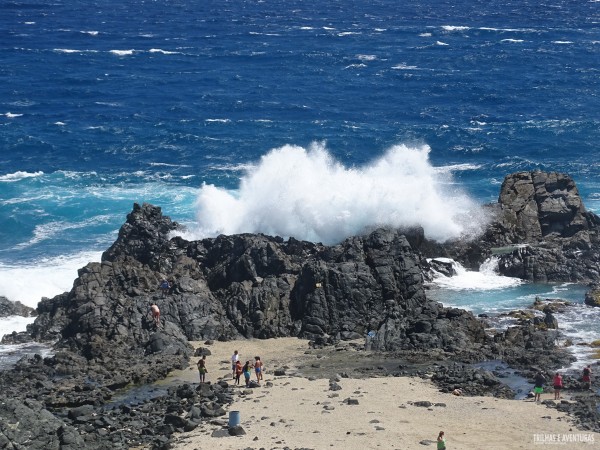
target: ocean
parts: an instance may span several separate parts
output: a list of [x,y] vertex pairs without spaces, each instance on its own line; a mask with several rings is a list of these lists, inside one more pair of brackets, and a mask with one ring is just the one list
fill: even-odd
[[[4,0],[0,8],[0,294],[34,307],[40,299],[69,291],[80,267],[97,260],[114,240],[134,202],[151,202],[188,228],[184,236],[191,239],[227,233],[260,232],[332,244],[377,225],[422,225],[430,238],[442,240],[481,229],[486,219],[479,209],[482,204],[496,201],[504,175],[517,171],[537,169],[566,172],[575,179],[587,209],[600,214],[600,2],[564,0],[532,1],[406,1],[206,0],[81,0]],[[445,304],[491,314],[529,305],[536,296],[570,299],[580,305],[559,318],[559,324],[576,343],[600,338],[594,325],[600,314],[582,304],[585,287],[574,285],[533,285],[495,275],[492,261],[479,273],[463,272],[452,280],[439,280],[434,294]],[[0,319],[0,334],[22,330],[31,319],[13,318]]]

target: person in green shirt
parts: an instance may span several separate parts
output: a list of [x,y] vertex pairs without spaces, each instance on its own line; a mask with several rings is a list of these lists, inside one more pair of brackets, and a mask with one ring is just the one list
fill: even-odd
[[437,449],[440,450],[445,450],[446,448],[446,444],[444,436],[444,431],[440,431],[438,436],[437,439]]

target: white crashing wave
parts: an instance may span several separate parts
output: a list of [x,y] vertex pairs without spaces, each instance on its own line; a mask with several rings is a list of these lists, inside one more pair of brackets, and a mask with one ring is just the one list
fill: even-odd
[[470,271],[464,268],[460,263],[450,260],[455,273],[453,277],[447,277],[438,273],[433,284],[452,290],[472,290],[485,291],[501,289],[519,285],[523,283],[522,279],[504,276],[497,274],[498,260],[495,256],[487,260],[483,263],[478,271]]
[[0,264],[0,295],[14,301],[19,301],[28,306],[35,308],[42,297],[52,297],[71,289],[74,281],[77,277],[77,270],[86,265],[91,261],[100,261],[101,252],[84,252],[79,254],[37,261],[29,265],[18,266]]
[[21,171],[18,171],[13,173],[4,175],[0,175],[0,182],[14,182],[22,180],[22,179],[38,177],[44,175],[44,172],[39,171],[34,173]]
[[180,54],[180,52],[169,51],[161,49],[160,49],[153,48],[149,50],[149,53],[158,53],[167,55]]
[[445,25],[441,27],[444,31],[452,32],[453,31],[465,31],[470,29],[470,27],[466,26],[459,26]]
[[422,225],[427,237],[442,241],[468,233],[477,233],[485,221],[479,207],[453,183],[449,173],[437,170],[428,161],[429,147],[411,148],[404,145],[395,146],[380,158],[362,167],[345,167],[331,156],[322,145],[314,144],[309,150],[296,146],[284,146],[265,155],[242,176],[238,190],[230,191],[208,184],[202,185],[197,200],[197,225],[186,237],[194,239],[222,234],[257,232],[331,244],[377,226],[409,227]]

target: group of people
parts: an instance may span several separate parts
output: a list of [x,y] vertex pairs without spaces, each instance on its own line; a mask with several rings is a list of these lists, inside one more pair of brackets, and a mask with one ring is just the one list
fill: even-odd
[[[235,350],[231,358],[232,378],[238,386],[239,386],[242,374],[244,376],[245,386],[248,387],[251,381],[251,372],[254,371],[256,378],[256,383],[260,385],[260,382],[263,380],[264,366],[260,356],[255,356],[253,364],[249,359],[243,364],[242,364],[238,350]],[[206,375],[208,372],[206,364],[206,356],[204,355],[197,363],[198,370],[201,383],[205,383]]]
[[[538,372],[535,377],[534,390],[534,401],[539,402],[543,391],[543,387],[546,383],[546,379],[542,373]],[[561,397],[561,392],[563,388],[563,379],[560,373],[556,372],[553,378],[554,400],[559,400]],[[582,381],[587,389],[591,389],[591,376],[592,372],[589,365],[583,369],[582,376]]]
[[244,375],[245,385],[247,388],[250,384],[251,376],[251,371],[254,370],[256,381],[259,385],[263,378],[264,366],[259,355],[254,357],[255,360],[253,364],[249,359],[242,365],[238,351],[235,350],[231,358],[232,377],[238,386],[240,383],[241,376]]

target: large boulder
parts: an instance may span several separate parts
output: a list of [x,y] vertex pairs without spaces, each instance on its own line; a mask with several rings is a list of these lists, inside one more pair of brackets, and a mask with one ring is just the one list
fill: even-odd
[[462,345],[469,346],[483,339],[483,328],[470,313],[464,313],[464,321],[454,320],[448,309],[427,299],[424,289],[419,257],[412,249],[406,236],[398,230],[381,228],[366,236],[347,239],[339,245],[331,247],[319,258],[309,261],[305,264],[297,282],[292,305],[293,318],[301,321],[301,335],[310,338],[326,335],[338,337],[343,334],[354,333],[364,336],[368,333],[372,334],[371,348],[384,350],[420,348],[458,348]]
[[500,246],[502,251],[498,255],[500,272],[505,275],[514,276],[533,281],[574,281],[579,282],[596,280],[600,275],[600,242],[598,238],[600,217],[586,210],[575,183],[567,174],[535,172],[521,172],[507,176],[503,183],[499,199],[501,211],[488,236],[490,246]]
[[586,292],[584,301],[586,305],[594,307],[600,307],[600,283],[594,283],[590,285],[588,292]]
[[162,253],[169,251],[169,233],[179,228],[178,224],[162,214],[161,208],[145,203],[141,206],[135,202],[132,212],[128,214],[125,224],[120,228],[118,238],[112,246],[103,253],[101,261],[114,261],[117,257],[130,256],[136,260],[160,271],[162,259]]
[[600,218],[594,214],[587,211],[580,196],[575,182],[569,175],[553,172],[531,171],[533,172],[519,172],[506,176],[502,185],[498,203],[501,210],[496,222],[503,234],[497,236],[499,243],[513,244],[524,243],[533,244],[549,240],[588,249],[590,242],[597,242]]

